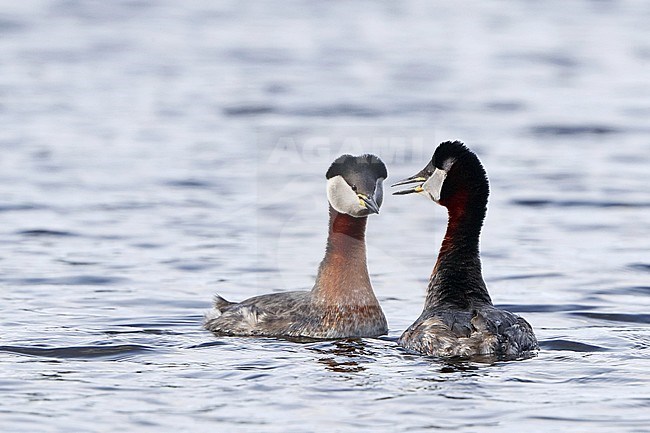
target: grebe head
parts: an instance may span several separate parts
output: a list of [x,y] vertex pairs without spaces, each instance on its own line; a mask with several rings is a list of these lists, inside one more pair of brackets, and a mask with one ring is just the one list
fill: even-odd
[[383,200],[383,180],[387,178],[387,169],[383,162],[376,155],[368,155],[354,156],[345,154],[339,157],[333,162],[326,174],[328,202],[337,212],[347,214],[354,217],[363,217],[373,213],[378,213]]
[[420,193],[428,197],[432,200],[444,206],[448,206],[450,200],[461,191],[478,193],[487,199],[489,191],[486,173],[477,156],[460,141],[448,141],[440,144],[436,149],[431,160],[424,169],[412,176],[394,184],[393,187],[402,185],[417,184],[413,188],[394,192],[394,196],[413,193]]

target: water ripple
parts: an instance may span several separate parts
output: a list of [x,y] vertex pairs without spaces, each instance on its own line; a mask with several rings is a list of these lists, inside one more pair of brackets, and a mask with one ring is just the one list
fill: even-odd
[[15,33],[22,31],[27,27],[25,22],[8,19],[0,16],[0,34],[4,34]]
[[68,286],[81,286],[85,285],[92,286],[117,284],[115,283],[127,281],[127,279],[123,277],[114,277],[90,275],[76,275],[76,276],[41,278],[24,278],[2,279],[6,283],[14,285],[29,286],[45,285]]
[[563,274],[555,272],[551,272],[547,273],[541,273],[525,274],[507,275],[502,277],[492,278],[492,281],[515,280],[526,279],[545,278],[549,278],[562,277]]
[[200,180],[191,178],[187,179],[172,180],[165,182],[165,185],[177,188],[202,189],[208,189],[214,187],[212,183],[205,181]]
[[554,339],[552,340],[548,340],[540,341],[540,348],[547,350],[564,351],[581,352],[598,352],[609,351],[609,349],[604,347],[569,340],[559,339]]
[[646,314],[618,313],[609,313],[587,312],[576,312],[574,313],[570,313],[576,316],[585,317],[593,319],[618,322],[635,323],[650,324],[650,314]]
[[295,109],[289,111],[289,114],[300,116],[313,117],[377,117],[386,114],[378,109],[362,105],[358,105],[346,103],[341,103],[341,104],[314,106],[308,106]]
[[234,117],[246,117],[273,114],[306,117],[322,117],[326,118],[337,117],[377,117],[389,114],[389,112],[384,110],[380,110],[374,107],[349,103],[341,103],[329,105],[314,105],[290,107],[284,108],[267,105],[236,105],[223,108],[223,115]]
[[73,359],[78,358],[83,359],[102,358],[121,359],[146,352],[156,350],[152,347],[134,344],[122,344],[124,345],[101,346],[87,346],[67,347],[49,348],[22,346],[0,346],[0,351],[32,356]]
[[566,136],[589,135],[597,135],[617,133],[621,131],[617,128],[605,125],[596,125],[598,124],[590,125],[589,124],[583,125],[573,125],[551,124],[546,125],[539,125],[531,127],[530,130],[533,134],[545,136]]
[[224,115],[228,116],[237,117],[241,117],[254,116],[268,114],[275,112],[276,108],[271,106],[265,105],[237,105],[224,108],[223,111]]
[[602,290],[594,292],[595,294],[616,295],[627,294],[632,295],[636,295],[640,294],[643,295],[650,295],[650,286],[630,286],[626,287],[615,287],[611,289]]
[[23,236],[32,237],[75,237],[80,236],[73,232],[68,231],[64,231],[44,229],[31,229],[29,230],[23,230],[16,233]]
[[496,307],[514,312],[524,313],[533,312],[566,312],[577,311],[592,310],[598,307],[579,304],[531,304],[527,305],[511,304],[500,304]]
[[47,207],[42,205],[34,204],[0,204],[0,212],[28,211],[34,210],[38,210],[47,209]]
[[650,272],[650,264],[646,263],[634,263],[627,266],[632,269],[637,270],[648,272]]
[[515,199],[510,202],[517,206],[538,207],[579,207],[612,208],[643,208],[650,207],[650,202],[634,202],[612,201],[578,200],[564,200],[542,199]]

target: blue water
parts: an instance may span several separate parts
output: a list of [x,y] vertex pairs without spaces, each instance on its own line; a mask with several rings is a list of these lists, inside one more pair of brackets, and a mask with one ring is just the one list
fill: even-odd
[[[509,431],[646,432],[650,423],[650,5],[646,1],[300,2],[9,1],[0,1],[0,422],[2,432],[182,432],[423,431],[502,432]],[[491,181],[491,198],[481,245],[485,277],[495,302],[524,316],[535,327],[542,349],[536,358],[517,362],[446,362],[408,354],[396,348],[395,339],[418,315],[446,222],[443,209],[419,197],[386,197],[381,214],[368,221],[368,259],[372,281],[389,321],[390,335],[380,339],[299,343],[270,339],[217,338],[200,328],[214,292],[234,300],[268,292],[309,288],[324,250],[327,222],[324,174],[331,160],[343,152],[376,152],[387,163],[391,182],[420,170],[439,141],[461,139],[481,157]]]

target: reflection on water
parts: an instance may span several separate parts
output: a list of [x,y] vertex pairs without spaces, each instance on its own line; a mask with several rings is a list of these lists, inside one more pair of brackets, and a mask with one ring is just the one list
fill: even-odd
[[[413,0],[401,2],[185,2],[183,6],[170,2],[44,0],[6,3],[0,9],[0,366],[0,423],[5,431],[270,431],[513,431],[524,425],[533,431],[644,432],[650,424],[649,236],[649,96],[650,10],[644,1],[511,3],[475,2],[471,5]],[[397,336],[421,313],[424,291],[446,225],[443,210],[424,200],[397,201],[386,196],[381,215],[369,222],[367,240],[370,275],[391,327],[387,338],[320,342],[214,337],[200,327],[215,292],[234,300],[275,291],[310,288],[323,253],[327,224],[323,172],[338,153],[378,153],[387,164],[391,179],[403,178],[423,166],[438,142],[450,139],[462,139],[479,154],[491,181],[491,198],[481,245],[486,282],[497,305],[525,316],[536,330],[542,350],[536,358],[515,362],[440,360],[409,354],[396,347]]]
[[367,370],[363,365],[360,365],[358,361],[360,357],[368,358],[377,355],[367,350],[362,340],[341,340],[330,343],[334,347],[312,347],[309,349],[326,356],[318,359],[318,362],[322,363],[328,370],[340,373],[353,373]]
[[317,360],[322,364],[330,371],[337,373],[355,373],[365,371],[365,367],[357,362],[357,358],[361,355],[367,355],[368,353],[364,353],[362,341],[356,342],[348,340],[334,342],[335,347],[331,349],[319,349],[313,348],[311,349],[326,356]]

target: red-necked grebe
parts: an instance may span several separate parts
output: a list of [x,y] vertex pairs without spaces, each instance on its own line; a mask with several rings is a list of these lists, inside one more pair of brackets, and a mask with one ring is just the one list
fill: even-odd
[[447,142],[440,143],[427,167],[415,175],[392,186],[413,184],[417,186],[393,194],[420,193],[448,209],[448,227],[428,285],[424,309],[421,315],[400,337],[398,344],[410,351],[428,355],[444,357],[470,357],[480,355],[495,356],[504,359],[513,359],[533,353],[539,348],[532,328],[526,320],[512,313],[494,307],[483,278],[479,253],[479,236],[486,213],[489,190],[487,175],[477,156],[461,142]]
[[253,297],[238,303],[232,303],[217,295],[214,308],[206,317],[205,328],[218,335],[267,336],[325,338],[372,337],[387,333],[387,322],[372,287],[368,273],[366,259],[365,232],[368,214],[378,213],[383,200],[383,180],[387,178],[387,171],[383,162],[374,155],[351,156],[343,155],[335,160],[326,173],[329,208],[329,232],[325,255],[319,267],[315,284],[311,290],[269,294]]

